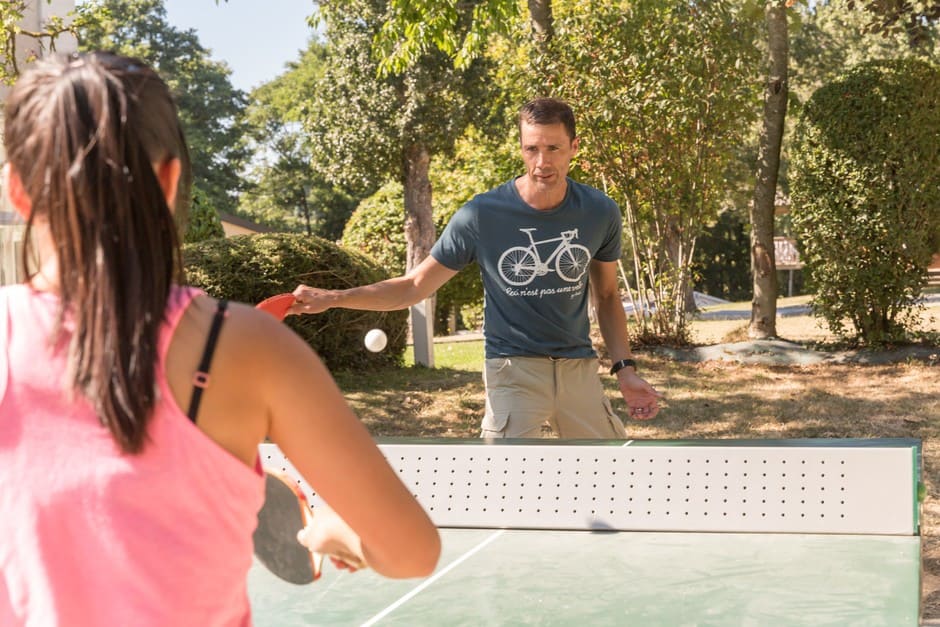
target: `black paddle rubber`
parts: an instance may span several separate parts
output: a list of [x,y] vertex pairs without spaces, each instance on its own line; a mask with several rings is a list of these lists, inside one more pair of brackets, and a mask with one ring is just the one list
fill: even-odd
[[274,574],[285,581],[299,585],[312,583],[320,575],[315,571],[313,556],[311,552],[297,540],[297,534],[305,525],[304,513],[302,508],[306,506],[298,497],[294,490],[281,479],[267,472],[265,479],[265,502],[258,515],[258,525],[253,535],[254,549],[255,556]]

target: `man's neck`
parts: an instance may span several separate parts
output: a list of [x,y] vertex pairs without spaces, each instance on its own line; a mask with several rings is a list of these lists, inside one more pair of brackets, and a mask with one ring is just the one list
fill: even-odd
[[545,211],[554,209],[560,205],[565,199],[567,192],[567,179],[562,179],[561,184],[552,187],[548,189],[541,189],[535,185],[525,176],[516,178],[515,185],[520,196],[526,204],[537,210]]

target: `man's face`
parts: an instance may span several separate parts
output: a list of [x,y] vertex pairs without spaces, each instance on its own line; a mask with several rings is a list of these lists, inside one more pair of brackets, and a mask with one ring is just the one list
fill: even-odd
[[520,129],[521,152],[526,168],[526,176],[535,189],[541,191],[548,191],[564,183],[571,161],[577,152],[578,138],[571,140],[567,134],[564,125],[560,123],[544,125],[522,122]]

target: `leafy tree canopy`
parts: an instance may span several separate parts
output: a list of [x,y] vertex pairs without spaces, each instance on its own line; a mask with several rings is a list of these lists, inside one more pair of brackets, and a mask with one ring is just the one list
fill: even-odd
[[890,30],[873,33],[869,27],[871,13],[861,8],[858,0],[828,0],[804,9],[798,28],[794,31],[791,44],[791,91],[798,103],[806,101],[817,88],[836,79],[847,70],[864,62],[879,59],[893,59],[919,57],[938,60],[940,31],[936,22],[925,22],[925,40],[915,48],[910,47],[906,33]]
[[912,48],[917,48],[931,41],[936,42],[936,30],[932,29],[940,18],[940,3],[936,0],[849,0],[847,5],[851,8],[862,7],[867,13],[866,31],[874,33],[878,33],[888,37],[899,33],[903,34]]
[[375,48],[381,61],[378,69],[381,75],[400,73],[413,61],[433,48],[454,59],[454,65],[459,69],[469,67],[470,63],[484,52],[490,35],[510,31],[520,12],[520,2],[516,0],[482,0],[473,4],[472,12],[468,15],[462,8],[466,5],[458,0],[389,0],[390,15],[374,38]]
[[105,49],[140,58],[155,68],[167,83],[176,99],[191,153],[194,173],[194,185],[204,193],[209,203],[217,210],[233,212],[237,193],[241,185],[239,172],[247,153],[242,139],[243,129],[237,120],[246,103],[245,94],[230,84],[231,71],[225,63],[211,60],[209,51],[201,45],[194,30],[179,30],[168,23],[163,0],[90,0],[88,4],[92,19],[81,31],[80,45],[82,49]]
[[305,119],[317,117],[317,102],[314,96],[324,73],[325,46],[316,39],[312,39],[298,61],[290,63],[284,73],[252,91],[244,119],[253,153],[248,174],[248,185],[239,202],[239,213],[259,222],[284,230],[313,233],[334,241],[340,238],[345,223],[355,206],[357,200],[350,190],[328,181],[318,168],[313,166],[315,149],[303,127]]
[[404,148],[417,144],[425,145],[431,155],[450,154],[456,140],[470,124],[487,124],[493,95],[486,79],[487,65],[478,59],[466,70],[455,71],[447,55],[430,49],[400,74],[378,78],[378,63],[372,55],[372,41],[389,17],[389,9],[385,0],[350,0],[342,2],[321,2],[319,14],[327,42],[324,72],[315,89],[316,115],[306,118],[305,125],[315,147],[316,167],[331,179],[358,191],[374,191],[390,177],[402,177]]
[[725,175],[757,112],[758,97],[754,78],[758,62],[755,41],[761,14],[753,4],[720,0],[705,3],[653,0],[584,3],[573,1],[555,2],[555,64],[549,67],[557,82],[556,92],[570,101],[578,112],[581,141],[578,163],[584,179],[607,191],[626,213],[625,225],[634,257],[632,266],[641,299],[655,293],[655,315],[637,321],[657,336],[682,341],[685,331],[685,300],[695,242],[705,224],[716,216],[725,192]]

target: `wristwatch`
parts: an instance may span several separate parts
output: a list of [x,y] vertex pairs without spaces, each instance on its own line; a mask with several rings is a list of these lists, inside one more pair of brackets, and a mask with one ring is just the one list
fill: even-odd
[[610,371],[610,375],[615,375],[619,371],[625,367],[633,367],[636,372],[636,364],[635,360],[631,359],[622,359],[612,364]]

